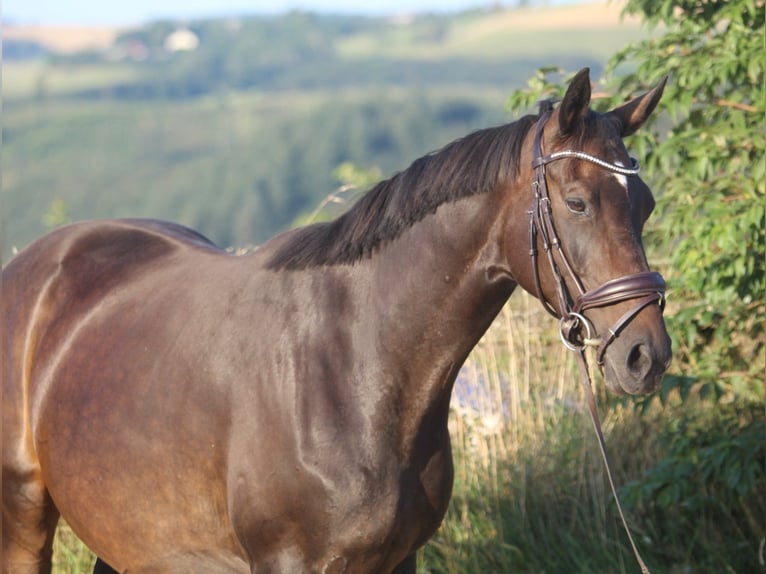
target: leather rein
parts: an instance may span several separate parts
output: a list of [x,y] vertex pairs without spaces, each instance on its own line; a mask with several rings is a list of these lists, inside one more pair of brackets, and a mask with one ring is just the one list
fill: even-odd
[[[533,184],[534,202],[529,214],[529,254],[532,259],[537,296],[546,310],[560,321],[560,337],[565,347],[577,353],[582,383],[614,498],[625,530],[642,573],[646,574],[650,572],[637,549],[623,512],[613,478],[591,382],[585,351],[587,347],[595,347],[598,366],[603,367],[605,351],[628,324],[645,308],[656,302],[663,310],[665,301],[665,281],[659,273],[647,271],[630,274],[610,280],[592,290],[586,290],[563,250],[554,225],[551,202],[547,187],[545,165],[561,159],[571,158],[590,162],[614,173],[626,176],[633,176],[639,174],[639,162],[632,157],[630,167],[608,162],[581,151],[565,150],[543,156],[542,141],[543,130],[551,112],[545,112],[538,121],[533,146],[534,159],[532,164],[535,172]],[[585,313],[590,309],[608,306],[628,300],[636,300],[636,304],[610,327],[606,336],[599,337]],[[548,301],[542,290],[539,269],[538,238],[549,263],[556,287],[557,307]],[[556,257],[578,291],[572,298]]]

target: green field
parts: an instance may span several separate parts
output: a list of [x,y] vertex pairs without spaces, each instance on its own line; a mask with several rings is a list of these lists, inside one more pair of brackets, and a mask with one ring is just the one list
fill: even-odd
[[141,216],[171,219],[197,228],[223,246],[260,243],[309,212],[340,183],[332,175],[336,167],[347,162],[389,174],[417,158],[474,129],[508,121],[504,102],[511,89],[522,85],[537,66],[556,64],[571,68],[588,65],[597,70],[626,42],[646,34],[634,23],[619,24],[616,6],[603,15],[603,7],[589,5],[591,23],[573,24],[562,34],[570,13],[544,9],[553,28],[529,29],[529,11],[478,11],[450,16],[425,16],[409,22],[290,14],[276,19],[245,19],[235,35],[220,21],[194,23],[205,40],[196,53],[171,57],[161,51],[162,41],[173,26],[163,22],[123,34],[117,45],[142,42],[153,57],[141,62],[91,55],[4,62],[4,142],[2,208],[5,225],[4,258],[26,245],[55,222],[103,217]]

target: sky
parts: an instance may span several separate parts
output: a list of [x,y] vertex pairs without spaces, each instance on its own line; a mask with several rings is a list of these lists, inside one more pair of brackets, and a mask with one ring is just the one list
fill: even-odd
[[[492,0],[256,0],[3,0],[2,5],[3,21],[17,24],[80,25],[129,25],[162,18],[185,19],[252,14],[281,13],[295,8],[317,12],[354,13],[376,15],[407,12],[451,12],[496,3]],[[515,0],[504,0],[505,5],[517,4]]]

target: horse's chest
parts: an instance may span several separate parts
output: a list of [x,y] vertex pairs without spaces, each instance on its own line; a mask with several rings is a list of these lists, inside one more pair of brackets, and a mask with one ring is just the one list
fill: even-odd
[[234,506],[243,510],[244,514],[234,519],[240,540],[247,540],[248,552],[256,562],[286,551],[286,546],[313,563],[308,570],[321,572],[328,564],[342,557],[347,572],[388,572],[429,539],[437,528],[446,510],[452,488],[452,462],[448,444],[404,467],[394,464],[371,468],[346,461],[345,465],[334,468],[292,468],[292,473],[281,474],[281,479],[256,493],[240,491]]
[[[343,520],[344,527],[338,529],[343,535],[330,543],[334,544],[341,539],[346,539],[344,554],[350,563],[361,567],[350,571],[389,572],[431,537],[438,527],[446,511],[451,493],[453,475],[450,449],[440,449],[414,467],[404,469],[389,481],[387,494],[379,486],[370,489],[368,496],[359,498],[352,513]],[[359,550],[360,554],[355,560],[353,547]],[[368,570],[361,565],[377,564]],[[377,492],[380,496],[373,496],[372,492]],[[342,549],[337,548],[339,555]]]
[[431,456],[423,469],[419,474],[419,481],[422,488],[422,494],[429,507],[437,514],[440,522],[447,507],[451,495],[453,480],[453,468],[450,448],[444,448],[437,451]]

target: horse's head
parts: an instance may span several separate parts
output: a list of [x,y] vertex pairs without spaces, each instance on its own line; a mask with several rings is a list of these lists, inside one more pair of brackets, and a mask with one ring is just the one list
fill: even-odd
[[525,147],[533,164],[533,199],[529,222],[530,258],[524,270],[514,274],[523,287],[538,296],[553,314],[561,317],[562,338],[567,345],[577,349],[585,345],[595,345],[609,387],[616,392],[633,394],[652,391],[658,386],[671,358],[670,341],[663,322],[664,282],[659,274],[650,272],[641,240],[642,229],[654,206],[651,191],[638,176],[638,164],[628,154],[621,138],[632,134],[643,124],[660,99],[665,81],[651,91],[605,114],[590,110],[591,88],[587,68],[576,75],[559,106],[544,113],[530,132]]

